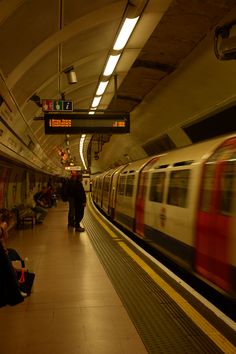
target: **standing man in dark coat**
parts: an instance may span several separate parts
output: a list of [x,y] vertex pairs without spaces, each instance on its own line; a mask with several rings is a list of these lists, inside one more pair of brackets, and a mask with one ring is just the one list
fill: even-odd
[[68,199],[69,203],[68,222],[68,226],[71,227],[75,227],[75,231],[80,232],[82,232],[86,230],[82,227],[81,227],[80,223],[84,215],[84,209],[86,205],[86,196],[84,188],[82,182],[82,175],[81,173],[77,174],[72,174],[70,181],[68,183]]

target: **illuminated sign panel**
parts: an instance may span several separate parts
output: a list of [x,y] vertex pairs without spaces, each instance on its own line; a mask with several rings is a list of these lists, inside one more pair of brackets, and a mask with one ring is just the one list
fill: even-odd
[[73,111],[73,102],[71,101],[60,100],[50,99],[43,99],[42,102],[42,109],[44,112],[61,111]]
[[130,132],[130,118],[129,113],[119,114],[96,114],[92,115],[84,114],[72,113],[68,114],[58,113],[56,114],[50,113],[44,115],[45,123],[45,134],[79,134],[102,133],[109,133],[113,134],[128,133]]
[[65,170],[73,171],[77,171],[81,170],[81,167],[79,166],[67,166],[66,165]]

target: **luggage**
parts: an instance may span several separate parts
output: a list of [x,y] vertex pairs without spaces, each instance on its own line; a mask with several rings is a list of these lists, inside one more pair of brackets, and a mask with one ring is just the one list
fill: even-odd
[[35,273],[27,271],[23,268],[20,270],[16,270],[18,282],[19,282],[19,286],[21,291],[25,293],[29,296],[31,292],[33,284],[35,277]]

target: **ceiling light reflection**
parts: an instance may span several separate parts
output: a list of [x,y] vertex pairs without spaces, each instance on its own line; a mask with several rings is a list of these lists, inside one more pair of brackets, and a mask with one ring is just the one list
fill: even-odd
[[84,169],[88,169],[87,168],[84,158],[83,153],[83,146],[85,141],[86,135],[87,134],[82,134],[80,141],[79,151],[80,153],[80,157],[82,162],[84,166]]

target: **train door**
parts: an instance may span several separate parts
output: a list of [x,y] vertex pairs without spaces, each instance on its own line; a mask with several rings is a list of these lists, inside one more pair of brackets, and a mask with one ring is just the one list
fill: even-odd
[[229,291],[231,287],[231,283],[230,252],[231,239],[233,235],[233,201],[235,197],[236,181],[236,139],[231,139],[219,148],[205,164],[203,172],[202,186],[200,202],[197,218],[196,253],[195,264],[197,272],[205,277],[223,289]]
[[143,172],[141,172],[138,188],[138,190],[136,202],[135,215],[135,230],[134,230],[139,236],[144,237],[144,218],[145,198],[145,190],[146,182],[148,177],[147,173]]
[[147,162],[142,168],[139,179],[138,184],[137,194],[135,206],[135,215],[134,232],[141,237],[144,238],[144,227],[145,219],[144,221],[145,207],[145,200],[147,188],[148,178],[149,175],[147,171],[148,171],[159,158],[160,157],[155,157]]
[[111,181],[110,192],[108,210],[108,215],[111,216],[112,219],[114,219],[115,213],[115,209],[116,199],[117,187],[118,179],[120,172],[128,165],[123,165],[125,166],[120,166],[114,170],[113,174],[112,172]]

